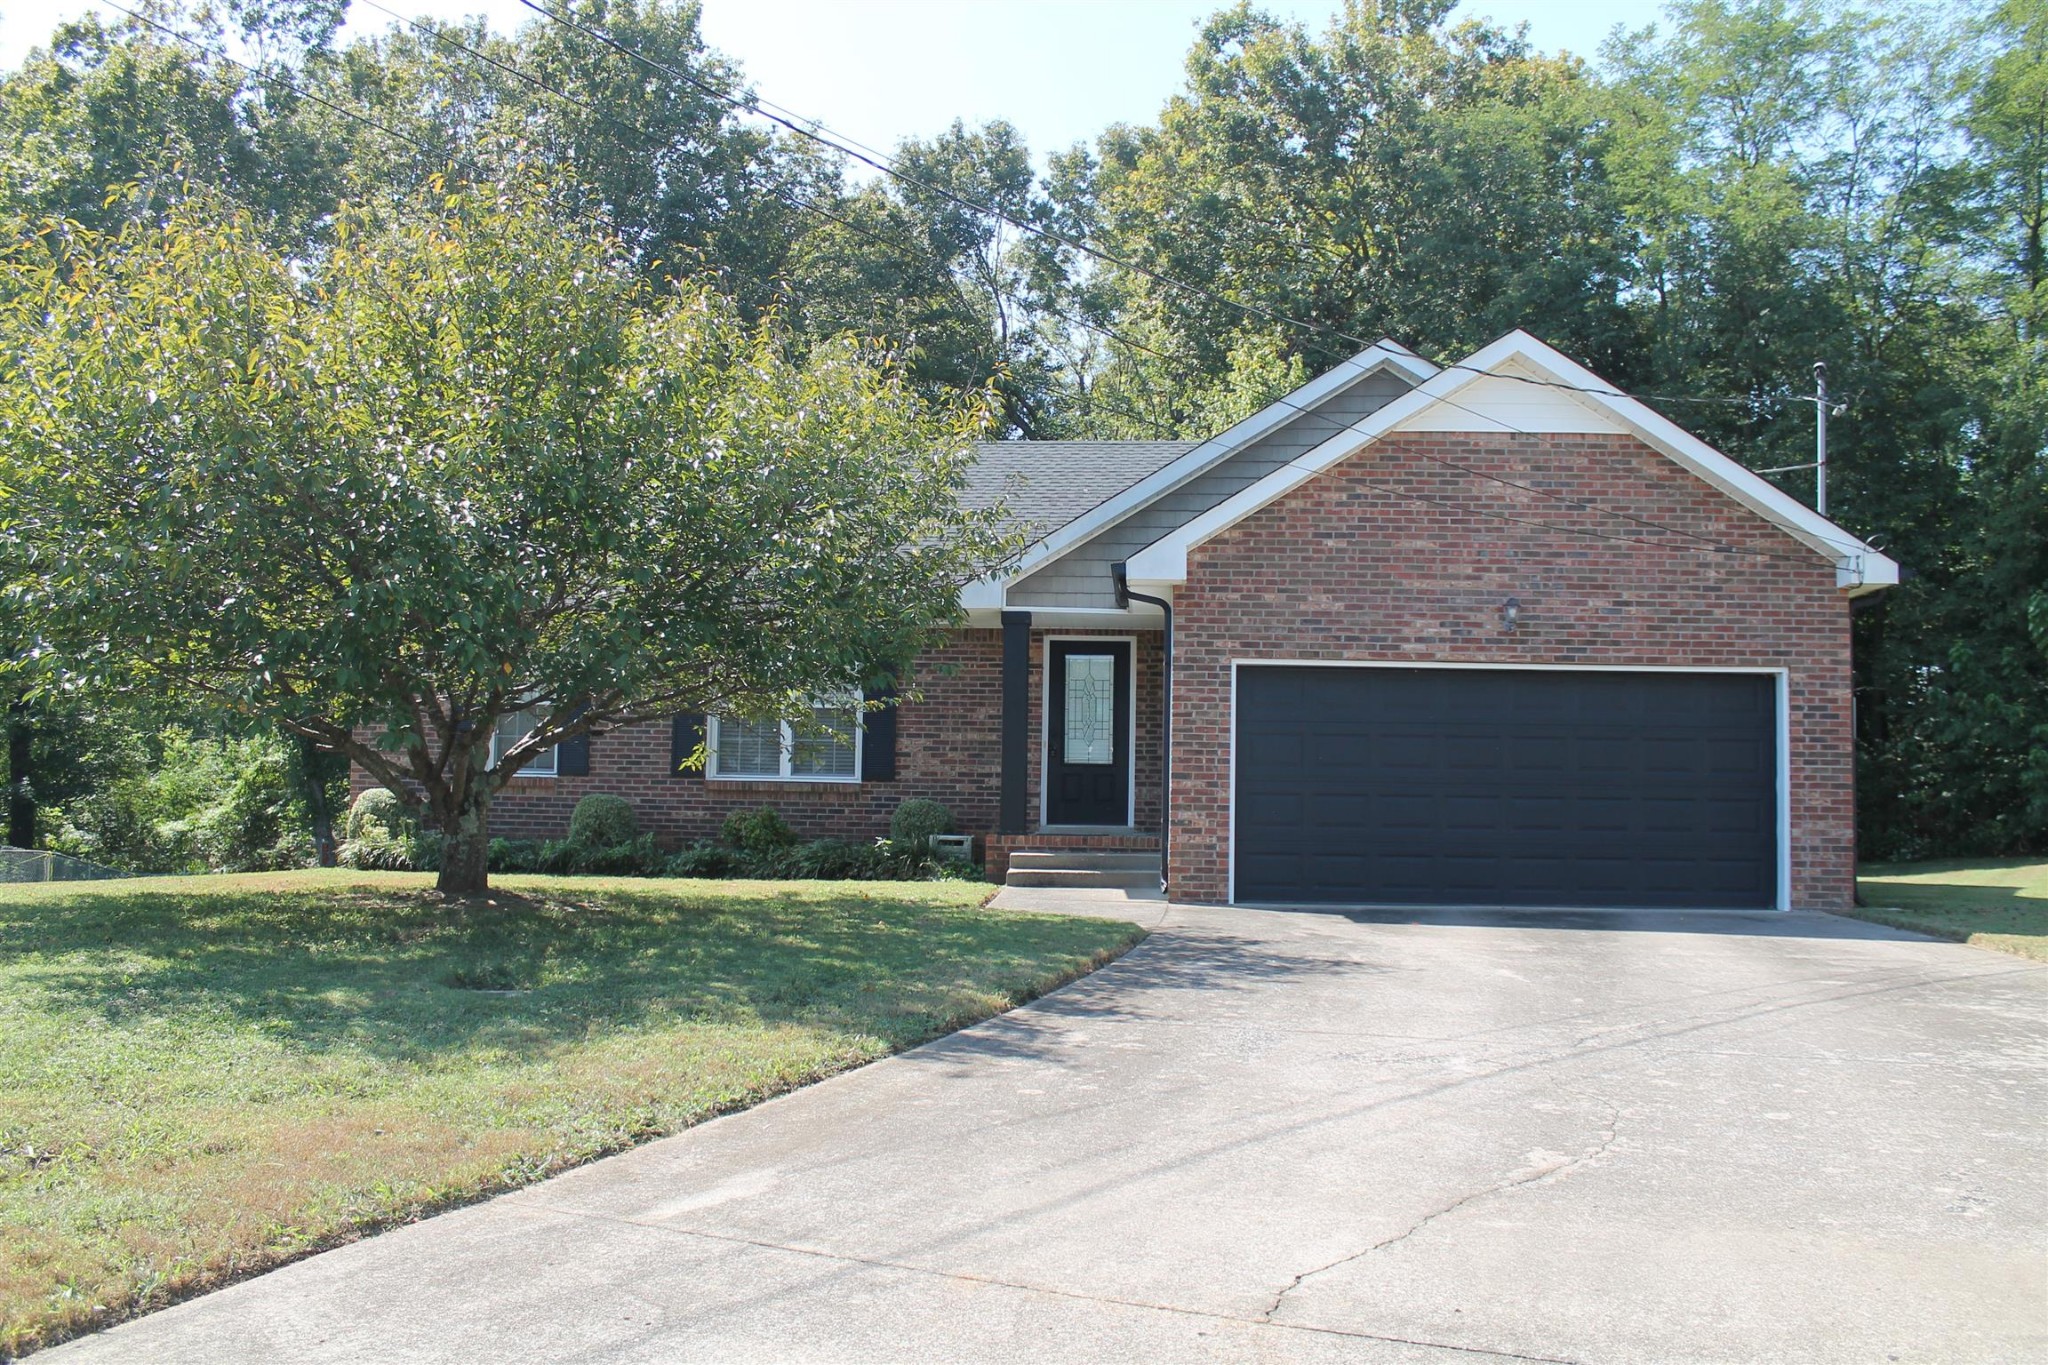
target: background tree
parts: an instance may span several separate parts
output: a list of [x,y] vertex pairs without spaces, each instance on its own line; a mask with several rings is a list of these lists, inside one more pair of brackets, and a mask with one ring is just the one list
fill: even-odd
[[[1183,438],[1211,434],[1354,349],[1384,333],[1439,358],[1527,326],[1757,469],[1805,462],[1811,450],[1810,365],[1823,358],[1850,411],[1834,424],[1830,515],[1885,544],[1915,576],[1855,616],[1863,851],[1871,855],[1981,854],[2048,847],[2048,661],[2042,654],[2044,408],[2037,354],[2048,260],[2043,0],[1942,8],[1894,0],[1676,0],[1646,29],[1618,33],[1594,60],[1536,54],[1521,31],[1455,18],[1448,0],[1333,0],[1329,24],[1287,25],[1242,4],[1217,13],[1188,54],[1186,85],[1149,124],[1117,128],[1035,165],[1013,128],[957,125],[896,149],[907,178],[849,182],[844,158],[793,133],[770,133],[719,96],[746,90],[744,72],[702,43],[695,6],[675,0],[578,0],[569,16],[646,54],[642,62],[571,26],[537,19],[510,35],[420,21],[336,48],[328,0],[147,11],[200,48],[138,23],[74,25],[0,84],[0,202],[98,227],[161,219],[187,183],[214,186],[255,210],[269,242],[314,263],[332,248],[339,200],[399,205],[449,169],[486,179],[538,164],[563,183],[551,212],[616,224],[628,266],[649,282],[677,272],[714,280],[746,321],[773,316],[793,356],[848,331],[884,339],[917,392],[940,403],[994,390],[1005,435]],[[1810,500],[1811,473],[1771,476]]]
[[[954,617],[958,589],[1002,556],[994,513],[962,514],[955,496],[980,412],[929,407],[875,350],[848,339],[793,353],[775,326],[748,326],[731,303],[697,282],[659,291],[643,281],[625,244],[578,226],[540,186],[522,178],[511,190],[460,189],[396,216],[345,210],[332,249],[311,267],[266,244],[251,216],[206,194],[110,238],[53,225],[5,250],[0,458],[22,508],[4,532],[25,568],[17,591],[52,655],[101,686],[166,686],[278,724],[362,765],[446,835],[439,885],[450,894],[483,889],[491,796],[538,753],[564,740],[689,709],[793,716],[818,693],[851,692],[899,671]],[[520,711],[535,723],[494,748],[499,719]]]

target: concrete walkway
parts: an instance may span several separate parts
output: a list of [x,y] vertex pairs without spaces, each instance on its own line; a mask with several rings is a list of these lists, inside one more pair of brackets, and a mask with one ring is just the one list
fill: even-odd
[[1041,893],[1027,901],[1144,919],[1156,932],[1121,962],[1028,1008],[904,1055],[530,1189],[329,1253],[48,1354],[52,1361],[1387,1361],[2038,1361],[2048,1357],[2048,1086],[2043,1070],[2048,968],[1826,916],[1448,915],[1411,919],[1188,908]]

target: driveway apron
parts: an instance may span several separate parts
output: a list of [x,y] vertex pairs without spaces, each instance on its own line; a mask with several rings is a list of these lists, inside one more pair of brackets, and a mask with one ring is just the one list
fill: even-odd
[[1025,1008],[905,1054],[511,1195],[351,1245],[49,1353],[52,1361],[1339,1360],[1392,1361],[2027,1361],[2048,1358],[2048,1082],[2043,1069],[2048,967],[1821,915],[1299,914],[1132,903],[1112,913],[1157,922],[1151,937],[1116,964]]

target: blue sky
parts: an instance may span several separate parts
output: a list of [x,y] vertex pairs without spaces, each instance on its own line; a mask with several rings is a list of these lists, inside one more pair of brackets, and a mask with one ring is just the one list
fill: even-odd
[[[1217,0],[704,0],[703,29],[712,45],[739,59],[761,96],[821,121],[842,134],[886,150],[905,136],[931,135],[958,117],[974,123],[1002,116],[1017,125],[1037,154],[1088,139],[1114,121],[1147,122],[1181,82],[1182,60],[1200,21],[1220,6]],[[1542,50],[1568,49],[1589,57],[1617,23],[1639,27],[1654,18],[1654,6],[1639,0],[1467,0],[1459,13],[1529,24],[1531,39]],[[59,21],[89,9],[87,0],[0,0],[0,67],[11,67]],[[500,29],[514,28],[533,14],[514,0],[389,0],[394,10],[451,17],[482,12]],[[1320,28],[1338,7],[1338,0],[1262,0],[1268,11]],[[360,4],[352,21],[372,32],[390,20]]]

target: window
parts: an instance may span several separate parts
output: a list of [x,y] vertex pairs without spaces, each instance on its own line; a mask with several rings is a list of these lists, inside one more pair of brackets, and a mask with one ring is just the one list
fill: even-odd
[[779,721],[758,722],[713,716],[710,720],[708,776],[721,780],[859,781],[859,706],[852,702],[827,702],[813,704],[809,725],[795,726]]
[[[489,758],[490,765],[495,766],[502,754],[508,751],[534,729],[542,718],[539,708],[528,708],[500,716],[494,729]],[[557,748],[550,747],[534,756],[516,775],[521,776],[554,777],[558,771]]]
[[1108,765],[1114,763],[1115,705],[1115,655],[1070,653],[1065,656],[1063,761],[1069,765]]

